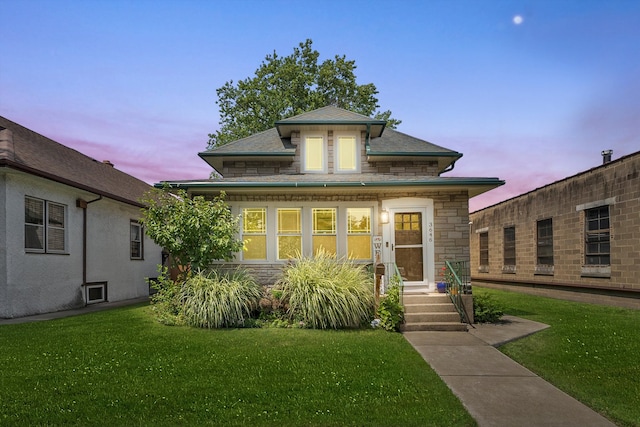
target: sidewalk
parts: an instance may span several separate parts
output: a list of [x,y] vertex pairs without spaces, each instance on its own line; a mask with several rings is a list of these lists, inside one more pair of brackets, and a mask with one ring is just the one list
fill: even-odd
[[92,304],[78,309],[66,310],[56,312],[40,314],[22,317],[7,319],[0,319],[0,325],[17,324],[40,321],[43,321],[68,317],[106,310],[119,307],[126,306],[149,301],[149,297],[140,297],[140,298],[124,300],[115,302],[107,302],[96,304]]
[[422,356],[461,401],[480,427],[497,426],[554,426],[563,427],[604,426],[615,427],[615,425],[602,416],[542,379],[503,354],[494,347],[545,329],[548,325],[512,316],[504,316],[502,324],[479,324],[468,332],[405,332],[404,336]]

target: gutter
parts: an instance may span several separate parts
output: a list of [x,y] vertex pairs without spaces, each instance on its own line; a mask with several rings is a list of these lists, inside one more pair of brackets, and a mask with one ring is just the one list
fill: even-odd
[[87,209],[89,204],[102,200],[103,196],[99,194],[99,197],[93,200],[88,201],[78,198],[76,201],[76,206],[83,209],[83,223],[82,258],[82,287],[86,287],[87,283]]

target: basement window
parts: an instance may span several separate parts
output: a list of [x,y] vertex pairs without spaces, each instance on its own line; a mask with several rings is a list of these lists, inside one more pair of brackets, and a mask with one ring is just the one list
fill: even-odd
[[87,283],[85,287],[86,299],[86,304],[91,304],[103,302],[107,301],[107,282],[94,282],[92,283]]

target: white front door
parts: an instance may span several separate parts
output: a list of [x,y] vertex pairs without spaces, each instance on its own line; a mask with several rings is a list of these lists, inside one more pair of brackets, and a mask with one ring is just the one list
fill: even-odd
[[389,222],[384,229],[383,239],[389,243],[384,245],[387,250],[387,259],[395,263],[403,279],[406,291],[422,292],[432,290],[434,278],[433,233],[433,214],[432,203],[423,199],[417,199],[421,203],[417,203],[415,198],[410,201],[404,200],[407,206],[402,206],[402,198],[385,204],[390,214]]

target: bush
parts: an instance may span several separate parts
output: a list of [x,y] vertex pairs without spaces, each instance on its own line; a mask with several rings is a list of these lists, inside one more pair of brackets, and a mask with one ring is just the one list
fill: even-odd
[[158,278],[152,281],[148,280],[151,287],[156,291],[151,297],[151,305],[154,316],[161,323],[167,325],[176,325],[183,324],[182,311],[182,305],[180,301],[180,285],[172,280],[169,276],[167,268],[160,265],[158,267]]
[[378,308],[378,316],[380,320],[379,326],[388,331],[400,331],[400,327],[404,319],[404,307],[400,304],[400,300],[399,296],[400,292],[400,288],[396,283],[387,289],[387,294],[381,301]]
[[288,305],[287,314],[290,320],[309,328],[320,329],[358,327],[368,322],[371,317],[374,305],[372,277],[367,273],[364,266],[357,265],[348,259],[338,259],[323,251],[319,251],[314,258],[302,257],[296,260],[283,271],[283,276],[276,285],[282,292],[282,300]]
[[238,270],[232,274],[224,274],[213,271],[206,275],[199,272],[188,279],[181,288],[180,297],[182,304],[182,315],[186,324],[199,327],[208,328],[238,327],[247,326],[245,322],[258,307],[258,303],[262,295],[262,289],[248,273]]
[[494,300],[490,294],[481,292],[477,293],[475,291],[473,297],[474,317],[475,323],[497,323],[504,314],[504,310],[502,306]]

